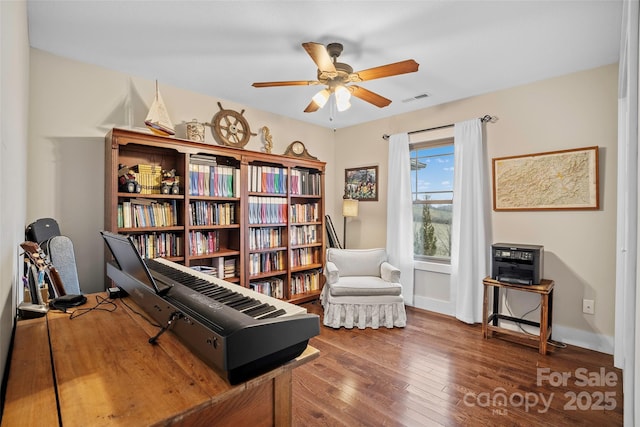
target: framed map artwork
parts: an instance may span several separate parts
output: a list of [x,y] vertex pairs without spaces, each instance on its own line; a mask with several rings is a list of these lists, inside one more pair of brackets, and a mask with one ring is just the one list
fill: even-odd
[[497,158],[493,158],[493,210],[498,211],[539,210],[599,210],[598,146],[517,156]]

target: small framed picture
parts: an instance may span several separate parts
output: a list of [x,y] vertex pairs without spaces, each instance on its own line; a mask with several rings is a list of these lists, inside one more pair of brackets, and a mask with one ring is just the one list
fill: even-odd
[[345,169],[345,195],[350,198],[361,201],[378,201],[378,166],[371,166],[367,167],[364,167]]

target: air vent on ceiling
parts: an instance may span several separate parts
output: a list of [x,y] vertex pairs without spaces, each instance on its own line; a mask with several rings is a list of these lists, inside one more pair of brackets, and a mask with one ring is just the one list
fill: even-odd
[[421,93],[423,94],[416,95],[410,98],[404,99],[402,102],[404,103],[411,102],[429,97],[429,94],[427,93]]

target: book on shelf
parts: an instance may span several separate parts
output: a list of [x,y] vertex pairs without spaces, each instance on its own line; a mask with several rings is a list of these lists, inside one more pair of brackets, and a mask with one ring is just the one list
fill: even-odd
[[160,165],[138,164],[132,167],[133,174],[141,189],[140,194],[161,194],[162,174],[162,168]]
[[216,266],[197,265],[189,267],[196,271],[202,272],[202,273],[216,277],[218,277],[218,270]]
[[262,227],[258,228],[249,228],[249,246],[250,250],[258,250],[278,247],[282,246],[282,229],[279,227]]
[[300,294],[314,291],[318,291],[320,288],[320,270],[313,270],[308,272],[296,273],[292,274],[291,278],[289,291],[291,296],[292,295]]
[[160,202],[150,199],[142,199],[134,198],[118,204],[118,227],[128,228],[145,227],[168,227],[177,225],[177,204],[175,200]]
[[308,170],[295,168],[291,170],[291,182],[290,193],[293,195],[321,195],[321,177],[319,173],[313,173]]
[[200,155],[192,155],[189,165],[189,194],[194,196],[233,197],[239,197],[240,169],[233,166],[217,164],[215,157],[211,160],[207,160],[208,156]]
[[311,244],[318,243],[317,225],[296,225],[291,228],[290,241],[291,245],[298,245]]
[[288,172],[287,168],[262,165],[249,165],[249,173],[248,188],[249,192],[267,193],[274,194],[287,194],[287,181]]
[[285,257],[284,252],[278,251],[273,252],[253,253],[249,254],[249,267],[250,275],[257,275],[261,273],[268,273],[276,271],[281,271],[285,269]]
[[183,244],[183,237],[175,233],[152,233],[150,234],[138,234],[133,236],[134,243],[140,254],[144,258],[173,257],[179,257],[183,256],[182,250]]
[[266,280],[250,282],[249,287],[253,290],[260,293],[276,298],[284,299],[284,281],[279,278],[271,278]]
[[312,203],[296,204],[290,204],[290,218],[293,223],[317,222],[319,217],[319,205],[316,201]]
[[291,257],[290,261],[292,267],[296,267],[309,265],[314,264],[315,256],[317,248],[300,248],[298,249],[293,249],[291,252]]
[[189,203],[188,209],[189,225],[230,225],[236,223],[235,212],[235,203],[222,203],[207,201],[193,201]]
[[236,262],[235,258],[225,258],[223,264],[224,278],[232,278],[236,276]]
[[248,196],[249,212],[249,224],[281,224],[287,222],[287,199],[283,197]]
[[210,255],[220,251],[220,239],[218,231],[191,231],[189,234],[190,252],[190,256]]

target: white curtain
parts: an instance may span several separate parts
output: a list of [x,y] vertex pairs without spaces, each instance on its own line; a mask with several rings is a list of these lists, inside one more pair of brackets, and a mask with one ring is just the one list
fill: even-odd
[[624,426],[633,426],[640,423],[640,367],[637,358],[640,341],[640,292],[636,292],[640,281],[638,270],[640,250],[638,248],[638,191],[639,184],[638,167],[638,88],[639,9],[637,1],[624,1],[619,66],[618,125],[618,168],[617,213],[616,297],[615,326],[614,365],[623,370],[624,417]]
[[485,159],[482,132],[482,124],[479,118],[454,124],[454,191],[451,248],[451,287],[452,299],[455,303],[455,317],[466,323],[477,323],[482,321],[483,280],[488,274],[490,246],[489,240],[490,230],[489,193],[485,171]]
[[409,138],[407,133],[390,135],[389,142],[389,161],[387,201],[387,229],[386,246],[389,262],[401,270],[401,283],[403,288],[402,293],[405,304],[413,306],[414,292],[413,247],[413,225],[410,156]]

